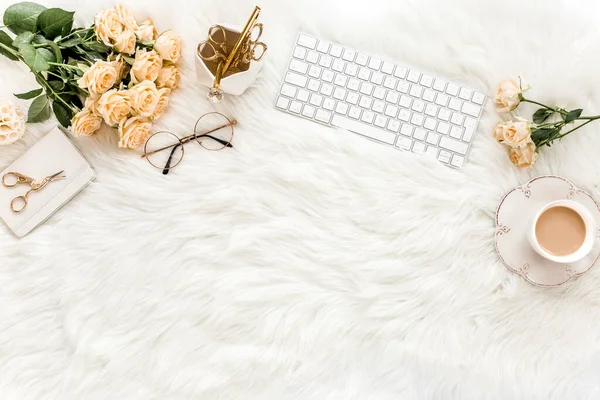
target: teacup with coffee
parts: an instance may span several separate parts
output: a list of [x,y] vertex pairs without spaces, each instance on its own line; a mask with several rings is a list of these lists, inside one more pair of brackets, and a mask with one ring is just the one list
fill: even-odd
[[545,205],[534,217],[528,233],[528,238],[531,245],[537,253],[549,260],[560,263],[571,263],[579,260],[586,256],[593,248],[595,240],[596,222],[588,209],[580,203],[570,200],[558,200]]

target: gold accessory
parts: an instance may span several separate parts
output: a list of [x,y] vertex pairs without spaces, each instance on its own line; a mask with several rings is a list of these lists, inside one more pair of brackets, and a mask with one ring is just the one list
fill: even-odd
[[19,173],[17,172],[7,172],[2,178],[2,183],[5,187],[12,188],[21,184],[28,184],[31,188],[24,195],[15,197],[10,203],[10,207],[13,212],[19,213],[25,210],[28,204],[28,198],[31,193],[35,191],[39,191],[52,181],[66,178],[64,170],[46,177],[40,181],[35,180],[35,179]]
[[[208,150],[213,151],[218,151],[226,148],[234,148],[231,144],[234,133],[234,127],[238,122],[234,119],[230,119],[221,113],[215,112],[211,112],[203,115],[198,119],[194,127],[194,134],[181,138],[169,131],[161,131],[154,134],[147,139],[144,148],[144,153],[140,156],[144,158],[154,167],[162,170],[164,175],[167,175],[169,171],[179,165],[183,158],[184,154],[184,145],[192,141],[196,141],[199,145]],[[211,127],[199,134],[198,129],[202,127]]]
[[263,32],[263,24],[256,22],[259,16],[261,9],[256,6],[252,14],[237,38],[231,49],[227,49],[227,30],[222,26],[218,25],[214,25],[209,29],[208,40],[202,42],[198,45],[197,52],[200,58],[206,61],[218,62],[214,72],[215,79],[212,87],[209,91],[207,96],[210,101],[214,103],[218,103],[222,101],[224,93],[220,86],[221,78],[249,69],[249,64],[253,61],[260,61],[267,51],[267,47],[265,43],[259,41]]

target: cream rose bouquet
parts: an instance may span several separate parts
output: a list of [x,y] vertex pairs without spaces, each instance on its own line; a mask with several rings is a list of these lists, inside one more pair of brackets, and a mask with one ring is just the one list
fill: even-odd
[[178,85],[180,77],[179,61],[181,52],[181,42],[179,36],[169,30],[160,34],[151,19],[139,23],[128,9],[118,4],[115,8],[101,11],[95,18],[94,25],[88,28],[73,28],[73,13],[57,8],[48,9],[35,3],[26,2],[13,5],[6,10],[3,17],[4,26],[13,34],[0,30],[0,53],[12,60],[24,62],[35,76],[37,83],[42,87],[15,96],[22,99],[34,99],[29,109],[27,122],[41,122],[49,118],[53,112],[62,126],[69,127],[75,135],[89,136],[98,131],[103,122],[119,131],[119,147],[134,148],[142,145],[151,132],[152,123],[161,117],[167,108],[170,94]]
[[[568,110],[560,107],[552,107],[527,98],[523,95],[530,88],[524,85],[519,77],[518,81],[514,80],[505,80],[499,85],[495,98],[495,105],[499,113],[507,113],[512,116],[514,110],[518,108],[521,103],[530,103],[541,107],[534,112],[531,121],[518,117],[511,121],[499,123],[493,133],[496,140],[510,148],[510,159],[518,167],[530,167],[536,162],[540,149],[544,146],[550,147],[555,140],[560,140],[569,134],[595,120],[600,119],[600,115],[594,116],[582,116],[583,109]],[[583,122],[573,127],[569,127],[563,132],[563,128],[581,121]]]

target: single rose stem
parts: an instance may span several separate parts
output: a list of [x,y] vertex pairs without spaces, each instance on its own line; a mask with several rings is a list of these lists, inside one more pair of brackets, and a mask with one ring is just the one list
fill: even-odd
[[548,109],[552,110],[561,114],[566,115],[567,113],[568,112],[564,111],[557,107],[555,108],[551,107],[539,102],[522,97],[521,102],[525,102],[535,104]]
[[4,44],[0,42],[0,47],[4,49],[16,57],[18,57],[20,60],[20,56],[19,53],[15,52],[12,48],[7,46]]

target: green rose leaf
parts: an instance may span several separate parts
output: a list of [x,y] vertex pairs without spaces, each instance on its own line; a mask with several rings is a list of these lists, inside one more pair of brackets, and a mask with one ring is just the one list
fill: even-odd
[[42,92],[43,90],[40,88],[27,92],[18,94],[14,94],[15,96],[16,97],[20,99],[27,100],[32,99],[39,96]]
[[[16,50],[12,45],[13,39],[5,32],[1,30],[0,31],[0,43],[14,51],[17,52],[17,48]],[[18,61],[18,57],[17,57],[11,52],[7,49],[1,46],[0,47],[0,54],[1,54],[14,61]]]
[[72,30],[74,12],[70,12],[57,8],[51,8],[45,10],[40,13],[37,19],[37,29],[42,32],[44,36],[50,39],[53,39],[59,36],[65,36]]
[[23,32],[29,31],[30,32],[35,32],[38,17],[47,7],[31,2],[22,2],[20,3],[14,4],[7,8],[4,14],[3,21],[4,25],[13,32],[17,34]]
[[546,108],[539,108],[533,115],[533,122],[537,124],[541,124],[542,123],[546,120],[553,114],[554,114],[554,110]]
[[31,32],[23,32],[19,34],[18,34],[14,40],[12,44],[14,47],[19,48],[21,45],[26,44],[30,44],[34,38],[34,34]]
[[47,71],[50,67],[49,62],[56,62],[55,58],[53,54],[50,50],[43,48],[36,49],[30,44],[23,44],[19,49],[19,51],[22,56],[24,61],[30,68],[34,72],[38,72]]
[[64,48],[69,48],[74,47],[82,43],[82,39],[78,37],[76,37],[67,40],[63,42],[60,42],[60,46]]
[[49,86],[56,92],[61,92],[65,88],[65,84],[63,81],[57,80],[50,80],[52,81],[48,81]]
[[566,125],[567,124],[574,121],[578,118],[579,118],[583,111],[582,109],[576,109],[568,112],[568,114],[564,117],[564,121]]
[[36,98],[32,103],[29,109],[27,123],[33,123],[42,122],[50,118],[51,113],[49,100],[47,96],[43,95]]
[[64,105],[57,101],[53,101],[52,108],[56,117],[59,122],[63,127],[68,128],[71,124],[71,120],[73,116],[71,111]]
[[96,41],[92,42],[91,42],[83,44],[83,47],[88,50],[99,53],[107,53],[109,52],[109,48],[104,43]]

